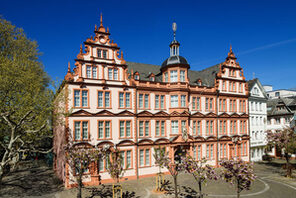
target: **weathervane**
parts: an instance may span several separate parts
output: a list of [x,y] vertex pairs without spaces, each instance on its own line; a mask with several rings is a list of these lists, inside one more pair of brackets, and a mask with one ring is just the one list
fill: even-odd
[[177,24],[174,22],[173,21],[172,27],[174,34],[174,41],[175,39],[177,27]]

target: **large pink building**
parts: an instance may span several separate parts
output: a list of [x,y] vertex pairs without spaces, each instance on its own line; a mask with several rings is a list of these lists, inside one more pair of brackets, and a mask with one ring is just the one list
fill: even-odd
[[[101,17],[100,27],[95,27],[94,36],[86,40],[75,60],[75,67],[72,72],[69,65],[68,71],[57,98],[62,98],[55,112],[62,111],[67,113],[60,123],[54,126],[55,172],[64,181],[66,187],[71,187],[71,172],[65,161],[63,146],[66,141],[73,141],[78,144],[84,144],[102,146],[106,145],[119,148],[124,159],[125,174],[123,179],[133,179],[155,175],[158,171],[153,155],[153,148],[160,146],[166,147],[170,157],[174,159],[175,154],[186,151],[198,159],[205,158],[210,165],[217,166],[219,160],[226,158],[240,158],[249,162],[248,106],[248,89],[243,72],[231,48],[225,61],[201,71],[192,71],[189,64],[185,58],[179,55],[179,42],[174,39],[170,45],[170,56],[159,66],[125,61],[118,45],[111,40],[109,30],[104,28]],[[104,183],[112,181],[106,170],[106,162],[102,161],[95,164],[84,177],[84,183],[90,185],[99,185],[99,175]]]

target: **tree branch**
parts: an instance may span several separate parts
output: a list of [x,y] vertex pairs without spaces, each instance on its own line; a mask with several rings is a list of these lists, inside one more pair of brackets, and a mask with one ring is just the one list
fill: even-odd
[[32,112],[31,110],[27,112],[21,119],[17,125],[17,127],[21,126],[26,119]]
[[25,133],[37,133],[41,131],[46,127],[46,123],[44,124],[38,129],[37,130],[25,131]]

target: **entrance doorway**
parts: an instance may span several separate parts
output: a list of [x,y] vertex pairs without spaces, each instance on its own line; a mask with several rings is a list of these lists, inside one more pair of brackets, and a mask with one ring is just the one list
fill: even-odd
[[174,159],[175,163],[181,163],[181,158],[182,156],[186,156],[186,148],[182,146],[177,146],[176,148],[175,146]]

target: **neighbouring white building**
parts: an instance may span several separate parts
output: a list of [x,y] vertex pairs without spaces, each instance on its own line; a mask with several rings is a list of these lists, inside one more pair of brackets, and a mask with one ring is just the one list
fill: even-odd
[[252,80],[248,81],[249,87],[249,94],[250,92],[249,101],[249,107],[250,139],[250,145],[251,161],[260,161],[265,152],[264,151],[266,147],[267,142],[266,140],[267,118],[267,100],[268,98],[264,89],[259,80],[257,78]]
[[270,85],[264,85],[263,88],[265,89],[267,97],[271,99],[282,97],[291,97],[296,96],[296,90],[283,89],[273,90],[273,87]]
[[[283,129],[288,127],[292,127],[295,131],[296,105],[296,98],[295,96],[293,97],[282,97],[270,99],[269,97],[267,104],[267,130],[269,130],[275,132],[281,131]],[[273,148],[271,151],[271,155],[273,155],[276,157],[280,157],[282,152],[278,149],[274,150]]]

